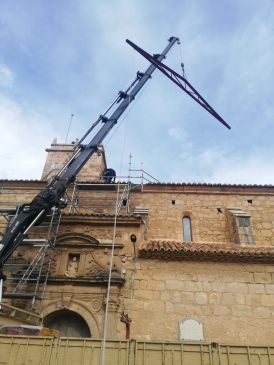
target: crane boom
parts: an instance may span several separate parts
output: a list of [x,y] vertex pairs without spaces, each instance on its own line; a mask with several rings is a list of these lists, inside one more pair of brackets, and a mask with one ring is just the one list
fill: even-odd
[[[119,92],[116,102],[118,105],[113,113],[108,118],[105,114],[99,117],[94,126],[102,122],[102,126],[88,144],[84,145],[79,143],[76,147],[76,151],[64,168],[63,167],[43,191],[42,191],[28,204],[23,205],[7,230],[1,242],[0,261],[0,278],[4,276],[2,272],[3,265],[13,253],[16,248],[23,240],[31,227],[41,221],[54,206],[62,207],[62,200],[67,188],[75,179],[78,173],[85,164],[96,151],[101,143],[136,96],[145,84],[151,77],[156,68],[152,63],[143,74],[138,72],[136,78],[129,88],[124,92]],[[162,61],[171,48],[179,39],[175,37],[171,37],[168,44],[161,54],[157,56],[158,61]],[[84,140],[93,128],[93,125],[80,141],[81,142]]]

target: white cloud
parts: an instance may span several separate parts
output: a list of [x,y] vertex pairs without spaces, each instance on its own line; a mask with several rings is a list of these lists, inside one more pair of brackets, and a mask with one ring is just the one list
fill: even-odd
[[274,160],[273,158],[267,159],[262,156],[254,157],[250,158],[246,158],[246,156],[242,156],[241,158],[229,160],[221,159],[216,165],[210,177],[210,181],[213,182],[237,183],[244,184],[273,184],[274,180],[274,169],[273,171]]
[[168,135],[174,139],[178,141],[186,141],[188,137],[188,135],[186,131],[179,127],[173,127],[168,129]]
[[273,168],[274,162],[274,158],[270,156],[267,152],[256,155],[255,152],[249,155],[243,153],[239,155],[230,154],[228,150],[224,150],[208,149],[199,153],[197,149],[193,151],[189,150],[184,154],[182,153],[177,160],[171,162],[169,181],[190,182],[222,183],[225,184],[273,184],[274,178],[274,172]]
[[235,34],[229,41],[229,51],[232,55],[226,61],[226,66],[222,82],[221,87],[218,91],[218,102],[222,102],[226,104],[229,97],[234,95],[234,104],[230,105],[231,110],[239,109],[245,105],[255,103],[260,105],[268,93],[272,91],[272,84],[270,81],[273,77],[274,72],[273,55],[274,40],[273,25],[273,15],[270,17],[266,16],[262,13],[254,16],[245,28],[244,32]]
[[6,65],[2,64],[0,64],[0,87],[11,87],[14,81],[14,74]]
[[54,134],[49,122],[45,118],[29,108],[25,107],[6,97],[0,96],[0,120],[1,140],[0,163],[0,174],[1,178],[17,179],[20,178],[28,179],[33,178],[40,178],[45,158],[44,148],[48,146]]

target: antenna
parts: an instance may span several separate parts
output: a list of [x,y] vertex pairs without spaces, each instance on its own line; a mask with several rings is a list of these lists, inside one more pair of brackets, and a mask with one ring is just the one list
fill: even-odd
[[130,182],[131,175],[131,171],[132,159],[132,155],[130,152],[129,158],[129,162],[128,177],[128,182]]
[[207,102],[195,89],[186,79],[186,78],[180,75],[175,71],[170,68],[164,64],[159,60],[157,55],[151,55],[135,44],[128,39],[125,41],[157,68],[172,81],[184,91],[205,109],[214,117],[227,128],[232,129],[223,119]]
[[65,145],[67,142],[67,140],[69,133],[71,127],[72,119],[74,116],[74,114],[71,114],[70,117],[69,125],[68,128],[65,140]]

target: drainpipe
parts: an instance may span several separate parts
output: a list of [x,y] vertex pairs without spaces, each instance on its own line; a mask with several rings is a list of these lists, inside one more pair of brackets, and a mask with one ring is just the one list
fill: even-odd
[[127,340],[130,339],[130,326],[132,321],[129,317],[127,313],[126,315],[123,311],[121,315],[120,321],[126,324],[126,338]]

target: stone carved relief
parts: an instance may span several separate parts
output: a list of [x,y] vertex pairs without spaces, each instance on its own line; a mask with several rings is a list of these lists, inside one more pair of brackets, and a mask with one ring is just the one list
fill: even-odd
[[[50,273],[50,279],[52,284],[56,280],[66,280],[66,279],[74,281],[75,278],[80,283],[81,281],[88,282],[88,279],[101,285],[106,282],[109,274],[110,255],[111,253],[110,249],[104,245],[102,245],[93,237],[77,233],[64,233],[58,236],[56,243],[56,248],[48,254],[45,261],[48,262],[51,258]],[[121,276],[121,265],[120,258],[117,253],[114,254],[113,263],[112,278],[119,285],[123,284],[123,280]]]
[[61,299],[63,307],[69,307],[72,301],[73,295],[74,294],[66,293],[62,293],[62,299]]
[[91,310],[97,312],[99,312],[101,310],[103,302],[102,304],[102,300],[98,299],[93,299],[90,304]]
[[95,238],[85,234],[81,233],[69,232],[68,232],[58,235],[58,237],[56,241],[56,245],[63,245],[61,244],[69,245],[86,244],[97,246],[99,243],[99,241],[95,239]]
[[69,257],[68,266],[67,264],[67,269],[65,272],[65,276],[67,277],[74,278],[76,277],[78,273],[79,265],[80,255],[76,255],[70,254]]
[[91,252],[88,256],[88,260],[85,268],[87,276],[96,277],[103,277],[108,276],[108,270],[100,261],[99,263],[99,259],[95,259],[95,255],[92,253]]
[[[111,312],[117,312],[121,303],[121,301],[120,297],[118,293],[112,293],[114,294],[110,294],[108,305],[108,310]],[[105,306],[106,304],[106,297],[105,299]]]
[[50,272],[52,274],[56,273],[57,270],[57,266],[61,256],[61,250],[59,250],[55,249],[52,254],[47,258],[51,259]]

